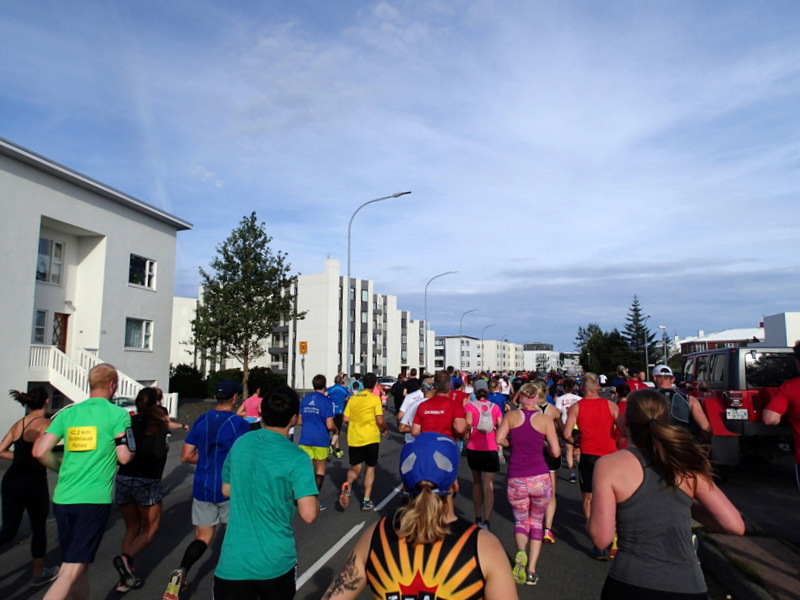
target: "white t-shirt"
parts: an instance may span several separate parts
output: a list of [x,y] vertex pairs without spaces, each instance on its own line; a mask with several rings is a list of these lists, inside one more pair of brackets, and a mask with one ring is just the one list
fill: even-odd
[[[400,408],[400,412],[403,412],[403,416],[399,422],[410,427],[413,425],[413,420],[418,407],[426,398],[421,390],[417,390],[406,396]],[[405,433],[405,441],[410,442],[415,438],[409,433]]]
[[562,424],[566,424],[568,409],[575,403],[582,399],[580,396],[571,393],[567,393],[557,397],[555,401],[555,407],[561,411]]

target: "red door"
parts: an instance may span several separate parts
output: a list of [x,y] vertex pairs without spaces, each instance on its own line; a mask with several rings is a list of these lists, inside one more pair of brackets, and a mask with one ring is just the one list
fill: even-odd
[[68,326],[68,321],[69,315],[61,313],[54,313],[52,344],[66,354],[66,349]]

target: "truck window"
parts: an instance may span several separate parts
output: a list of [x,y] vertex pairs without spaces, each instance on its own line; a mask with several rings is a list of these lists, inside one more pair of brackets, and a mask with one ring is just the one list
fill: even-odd
[[708,355],[701,355],[696,357],[696,382],[706,382],[708,379],[707,369],[708,367]]
[[693,377],[693,372],[694,358],[687,358],[684,363],[682,371],[683,371],[683,381],[686,383],[692,383],[694,378]]
[[725,373],[728,360],[728,356],[727,353],[718,353],[720,354],[715,354],[710,357],[709,375],[708,380],[710,382],[721,383],[726,381],[726,373]]
[[745,358],[745,365],[746,385],[747,389],[756,389],[766,387],[779,387],[784,381],[798,376],[797,364],[792,352],[758,352],[754,350],[746,353]]

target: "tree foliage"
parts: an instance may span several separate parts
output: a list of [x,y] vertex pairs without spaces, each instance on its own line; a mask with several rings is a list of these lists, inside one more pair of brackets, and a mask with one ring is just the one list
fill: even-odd
[[295,295],[292,290],[297,275],[291,275],[287,255],[279,251],[275,252],[269,247],[272,239],[266,234],[266,223],[258,223],[256,213],[252,212],[249,216],[245,216],[227,239],[217,246],[217,254],[210,263],[210,272],[200,268],[203,291],[196,315],[192,323],[195,346],[215,356],[234,358],[242,364],[244,393],[246,394],[251,361],[264,355],[274,328],[284,320],[301,319],[305,315],[295,310]]
[[595,322],[584,328],[579,328],[578,338],[582,339],[582,343],[579,347],[580,353],[580,362],[584,369],[599,374],[606,374],[612,378],[618,364],[628,364],[631,358],[632,353],[623,335],[616,329],[606,333]]
[[634,295],[632,303],[629,309],[622,335],[632,352],[632,356],[626,366],[635,366],[641,369],[646,368],[647,361],[655,355],[656,344],[654,343],[655,337],[655,333],[651,333],[645,322],[649,316],[644,315],[639,301],[637,295]]

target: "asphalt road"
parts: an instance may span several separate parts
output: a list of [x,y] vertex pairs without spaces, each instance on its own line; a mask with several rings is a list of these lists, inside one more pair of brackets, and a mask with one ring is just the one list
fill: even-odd
[[[310,526],[296,519],[295,529],[298,552],[298,599],[318,599],[337,572],[365,526],[392,512],[399,506],[397,464],[403,436],[392,432],[382,445],[373,497],[377,511],[361,513],[357,502],[361,497],[361,488],[356,484],[353,500],[346,511],[339,508],[335,500],[347,469],[346,457],[330,462],[320,500],[328,506]],[[520,598],[553,597],[574,600],[598,598],[608,567],[607,563],[594,560],[589,555],[590,543],[585,533],[578,486],[567,482],[567,471],[563,469],[559,478],[557,493],[558,507],[554,528],[556,544],[544,546],[538,569],[540,581],[536,587],[518,587]],[[160,598],[171,570],[177,567],[193,533],[191,522],[191,490],[193,466],[179,463],[179,446],[184,434],[174,435],[163,482],[166,493],[161,527],[154,541],[136,560],[137,572],[145,581],[144,588],[126,593],[129,598]],[[46,588],[30,588],[29,538],[26,521],[15,543],[3,549],[0,558],[0,599],[9,600],[43,598]],[[121,596],[113,590],[118,578],[110,561],[118,553],[124,527],[119,511],[114,509],[96,560],[90,571],[92,599],[117,599]],[[787,502],[787,512],[794,506],[789,487],[781,479],[771,480],[761,470],[761,475],[745,471],[743,479],[735,476],[727,484],[735,501],[754,507],[754,486],[759,486],[769,498]],[[188,589],[183,598],[210,599],[214,568],[218,556],[220,537],[190,572]],[[511,512],[505,497],[505,475],[501,471],[496,481],[496,503],[491,530],[499,537],[510,557],[514,553]],[[470,519],[472,515],[470,471],[463,460],[460,475],[461,489],[456,499],[457,512]],[[59,556],[55,524],[51,517],[48,526],[49,549],[46,564],[58,564]],[[723,600],[728,592],[717,582],[709,580],[711,598]],[[785,474],[779,465],[770,477],[783,478]],[[51,473],[51,490],[56,476]],[[360,597],[371,598],[366,590]],[[742,508],[748,515],[751,508]]]

